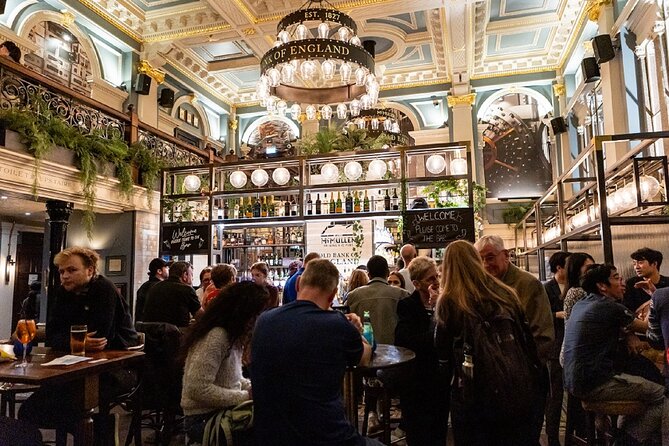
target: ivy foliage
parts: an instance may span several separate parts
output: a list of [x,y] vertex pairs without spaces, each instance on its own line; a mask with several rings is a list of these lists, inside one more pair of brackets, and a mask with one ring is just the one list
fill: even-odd
[[305,155],[322,154],[337,151],[346,151],[361,150],[380,149],[385,145],[391,143],[391,139],[387,134],[381,133],[378,137],[374,138],[368,135],[366,130],[355,127],[347,127],[338,129],[333,126],[329,126],[319,130],[319,132],[306,136],[297,142],[297,146],[301,154]]
[[136,166],[141,173],[147,190],[147,202],[150,203],[150,191],[154,190],[163,164],[162,160],[140,142],[129,147],[125,141],[118,136],[107,138],[98,130],[85,135],[77,128],[67,123],[59,116],[51,111],[46,103],[38,98],[32,98],[31,102],[38,113],[31,109],[15,107],[0,111],[0,127],[14,131],[19,134],[28,151],[35,157],[35,177],[33,185],[33,195],[38,196],[38,175],[40,168],[40,161],[56,146],[61,146],[74,152],[86,205],[83,220],[89,239],[91,238],[94,221],[95,191],[99,173],[106,175],[109,172],[100,172],[100,166],[110,162],[115,168],[115,174],[119,182],[117,186],[124,199],[130,199],[133,190],[132,165]]

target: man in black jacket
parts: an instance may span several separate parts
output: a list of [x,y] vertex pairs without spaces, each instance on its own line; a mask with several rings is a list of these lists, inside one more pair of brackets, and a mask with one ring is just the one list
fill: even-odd
[[[95,352],[107,349],[120,350],[137,345],[138,339],[127,303],[120,295],[112,282],[97,273],[97,267],[100,257],[95,251],[85,248],[73,247],[62,251],[55,256],[54,263],[59,269],[61,285],[56,291],[46,329],[46,345],[58,351],[70,352],[70,325],[87,325],[85,348],[86,352]],[[70,429],[75,421],[81,416],[74,411],[78,385],[70,383],[46,386],[33,394],[20,408],[19,417],[41,427]],[[136,375],[127,369],[101,376],[99,394],[101,404],[133,387],[136,383]]]
[[154,258],[149,265],[149,280],[143,283],[137,291],[135,314],[135,321],[143,321],[143,312],[149,290],[156,284],[168,278],[169,268],[167,262],[160,258]]
[[180,327],[187,327],[192,317],[198,317],[203,312],[198,298],[192,286],[193,269],[189,262],[174,262],[170,267],[168,279],[153,286],[147,296],[143,317],[145,322],[165,322]]

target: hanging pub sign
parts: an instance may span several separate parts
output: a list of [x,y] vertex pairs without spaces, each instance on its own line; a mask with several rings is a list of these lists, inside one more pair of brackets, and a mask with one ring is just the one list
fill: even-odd
[[200,224],[194,223],[185,223],[181,224],[164,225],[162,230],[161,251],[161,255],[173,255],[171,256],[186,254],[209,254],[210,242],[211,238],[210,233],[210,223],[204,223]]
[[418,248],[442,248],[452,241],[459,240],[475,241],[474,212],[472,207],[463,208],[418,209],[405,211],[403,219],[403,242],[413,244]]

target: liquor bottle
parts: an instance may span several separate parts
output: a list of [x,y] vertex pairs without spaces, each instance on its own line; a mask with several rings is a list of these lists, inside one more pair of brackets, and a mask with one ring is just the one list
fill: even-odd
[[364,193],[363,206],[363,211],[365,212],[369,212],[370,210],[370,202],[368,196],[367,191],[366,189]]
[[297,232],[296,238],[296,242],[299,244],[303,243],[303,234],[302,229],[298,229]]
[[224,202],[222,218],[224,219],[228,219],[230,218],[229,213],[229,206],[227,198],[226,200],[225,198]]
[[353,199],[351,194],[348,190],[345,199],[345,212],[348,213],[352,213],[353,211]]
[[284,216],[290,216],[291,212],[291,205],[289,200],[286,200],[284,203]]
[[394,190],[392,198],[392,209],[395,210],[399,210],[399,199],[398,197],[396,188],[394,188]]
[[268,198],[267,206],[268,214],[269,217],[274,217],[275,215],[275,206],[273,198],[273,195],[269,195],[271,196]]
[[252,209],[252,216],[256,218],[261,217],[262,207],[259,196],[257,196],[253,204]]
[[248,201],[246,207],[246,212],[245,214],[246,218],[252,218],[253,216],[253,205],[252,198],[250,197],[248,197]]
[[341,197],[340,193],[338,190],[337,197],[337,198],[335,206],[335,213],[342,213],[343,211]]
[[235,219],[239,219],[240,217],[240,208],[237,199],[234,199],[233,204],[234,202],[233,210],[233,214],[232,218]]
[[358,191],[354,191],[354,202],[353,209],[355,213],[361,212],[361,204],[359,196]]
[[297,203],[295,199],[295,196],[291,196],[290,209],[290,214],[291,216],[295,216],[298,215],[298,207]]
[[385,211],[389,211],[391,208],[391,200],[388,191],[388,189],[385,190],[384,203],[384,209]]
[[261,211],[261,217],[267,217],[268,215],[268,209],[266,196],[262,198]]
[[213,249],[219,249],[219,240],[218,231],[216,230],[214,230],[213,239]]
[[329,204],[329,213],[332,214],[336,213],[336,202],[334,199],[334,193],[331,193]]
[[297,239],[297,235],[295,230],[291,228],[290,230],[289,237],[290,243],[296,243]]
[[310,193],[308,193],[307,196],[306,211],[307,215],[312,215],[313,211],[313,204]]
[[321,213],[321,208],[322,204],[320,198],[320,194],[317,194],[317,199],[315,203],[315,213],[316,215],[320,215]]
[[381,189],[379,189],[378,194],[378,196],[376,202],[376,210],[379,211],[383,211],[384,209],[384,201],[383,194]]

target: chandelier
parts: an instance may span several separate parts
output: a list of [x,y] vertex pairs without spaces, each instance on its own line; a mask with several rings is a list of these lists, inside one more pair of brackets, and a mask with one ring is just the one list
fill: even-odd
[[[340,119],[359,116],[361,110],[369,110],[378,102],[379,84],[374,73],[373,40],[364,46],[357,34],[357,26],[351,17],[335,9],[319,7],[326,0],[311,0],[302,7],[284,17],[277,26],[276,41],[272,49],[265,53],[260,62],[260,78],[256,87],[257,97],[270,114],[289,115],[297,121],[304,114],[308,120],[318,119],[328,120],[335,114]],[[304,112],[301,104],[307,105]]]

